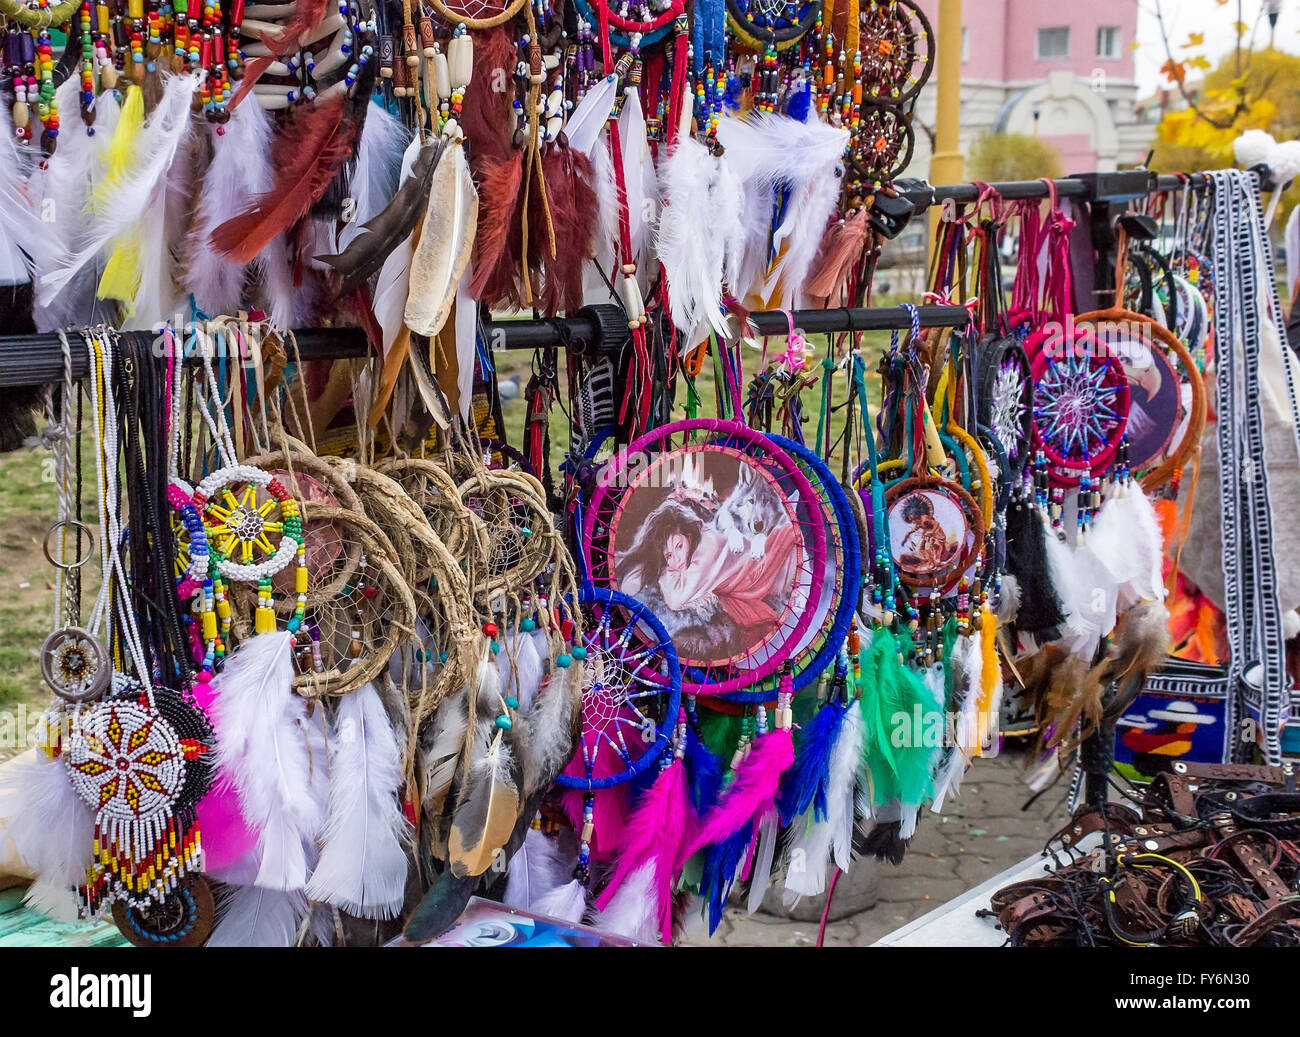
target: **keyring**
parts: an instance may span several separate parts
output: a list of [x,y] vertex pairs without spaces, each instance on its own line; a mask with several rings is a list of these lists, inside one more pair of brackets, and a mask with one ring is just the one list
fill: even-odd
[[[78,569],[89,562],[94,553],[95,543],[95,535],[88,525],[78,520],[57,520],[48,528],[43,541],[43,551],[47,560],[52,566],[64,570],[73,570]],[[84,556],[77,562],[69,564],[56,560],[52,553],[50,541],[52,535],[64,527],[76,527],[78,531],[78,539],[82,533],[89,537],[90,545]]]

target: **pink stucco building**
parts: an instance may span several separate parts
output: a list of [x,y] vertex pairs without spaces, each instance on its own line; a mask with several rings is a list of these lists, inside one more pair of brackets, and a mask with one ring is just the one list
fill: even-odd
[[[1141,120],[1134,106],[1137,98],[1133,45],[1137,30],[1139,0],[965,0],[963,7],[963,54],[962,145],[965,152],[977,135],[990,130],[1038,135],[1061,151],[1064,171],[1113,170],[1142,161],[1153,137],[1153,126]],[[929,138],[923,128],[934,124],[934,84],[927,87],[917,106],[917,154],[910,170],[914,176],[928,172]],[[917,0],[938,30],[938,0]]]

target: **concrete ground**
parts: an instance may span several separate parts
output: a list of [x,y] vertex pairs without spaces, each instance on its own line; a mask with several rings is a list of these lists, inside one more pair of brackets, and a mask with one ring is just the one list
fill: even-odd
[[[1063,825],[1067,817],[1063,801],[1067,782],[1065,777],[1026,811],[1021,809],[1032,794],[1022,781],[1023,756],[1011,750],[996,758],[978,760],[964,778],[959,799],[948,803],[942,816],[925,811],[902,865],[879,864],[879,898],[873,907],[827,925],[825,946],[866,946],[1041,850],[1048,836]],[[761,913],[749,916],[742,907],[730,907],[712,940],[702,929],[685,942],[698,946],[815,946],[818,923],[792,921]],[[875,862],[859,862],[855,867],[872,866]]]

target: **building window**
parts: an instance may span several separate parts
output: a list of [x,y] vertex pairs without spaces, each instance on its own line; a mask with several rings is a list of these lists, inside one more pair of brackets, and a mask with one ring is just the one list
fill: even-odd
[[969,31],[967,27],[962,27],[962,39],[961,46],[962,50],[961,59],[964,64],[970,60],[969,37]]
[[1070,31],[1068,27],[1039,28],[1037,36],[1037,60],[1057,60],[1069,58],[1069,37]]
[[1100,26],[1097,31],[1097,58],[1105,60],[1118,60],[1120,56],[1121,30],[1119,26]]

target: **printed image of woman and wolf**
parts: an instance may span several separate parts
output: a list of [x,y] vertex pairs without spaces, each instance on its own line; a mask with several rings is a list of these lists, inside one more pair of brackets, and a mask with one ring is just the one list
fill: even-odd
[[803,609],[807,593],[800,576],[808,570],[803,536],[777,486],[752,464],[722,451],[690,453],[660,473],[659,486],[643,486],[635,495],[635,515],[626,513],[614,540],[617,588],[652,608],[672,637],[682,662],[701,664],[748,660],[757,665],[756,647],[780,642],[774,635],[784,617]]

